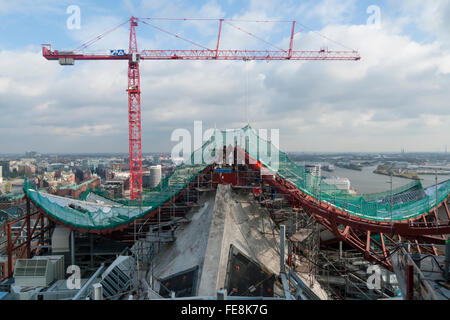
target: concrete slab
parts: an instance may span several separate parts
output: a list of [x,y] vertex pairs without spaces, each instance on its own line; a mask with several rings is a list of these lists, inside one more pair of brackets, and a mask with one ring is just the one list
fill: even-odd
[[215,194],[211,192],[202,199],[201,207],[197,210],[188,214],[188,217],[192,222],[180,226],[175,232],[176,240],[174,243],[162,245],[160,252],[155,258],[153,262],[153,274],[156,278],[161,279],[194,267],[203,265],[209,233],[210,226],[213,214]]
[[[163,245],[159,254],[155,257],[153,265],[153,275],[158,279],[163,279],[199,265],[197,296],[216,296],[218,290],[225,287],[231,245],[264,268],[267,273],[279,275],[280,267],[280,238],[278,229],[266,210],[260,207],[251,194],[234,190],[228,185],[219,185],[215,193],[209,193],[202,201],[201,208],[189,216],[191,222],[182,226],[175,230],[176,243]],[[321,288],[317,281],[312,289],[322,300],[327,298],[326,294]],[[306,282],[310,281],[309,277],[299,276]],[[154,291],[158,292],[159,288],[154,286]]]

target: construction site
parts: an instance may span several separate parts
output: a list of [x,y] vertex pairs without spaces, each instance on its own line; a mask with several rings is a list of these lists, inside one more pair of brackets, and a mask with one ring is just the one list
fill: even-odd
[[0,283],[0,298],[7,300],[160,300],[168,299],[226,300],[448,300],[450,296],[450,180],[425,188],[418,182],[376,194],[355,194],[338,188],[294,162],[270,140],[249,125],[233,130],[215,129],[207,141],[154,188],[144,191],[142,185],[141,93],[139,65],[143,60],[253,60],[286,62],[304,60],[358,62],[361,58],[357,51],[294,51],[293,46],[296,22],[292,22],[289,49],[280,51],[220,50],[221,26],[234,23],[223,19],[217,19],[219,29],[216,48],[193,50],[137,50],[136,27],[141,23],[157,29],[152,20],[132,17],[120,25],[129,25],[130,39],[128,52],[112,52],[108,54],[83,54],[84,50],[119,26],[93,39],[74,51],[59,51],[46,44],[42,49],[43,57],[64,66],[73,65],[79,60],[118,60],[128,62],[128,94],[130,198],[111,197],[93,188],[82,200],[34,190],[25,179],[23,214],[16,219],[5,221],[0,232],[0,250],[3,279]]

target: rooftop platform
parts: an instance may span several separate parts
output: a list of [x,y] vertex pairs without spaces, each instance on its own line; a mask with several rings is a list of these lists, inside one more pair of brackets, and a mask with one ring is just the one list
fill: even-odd
[[[194,296],[199,297],[207,297],[216,296],[218,290],[226,288],[228,296],[260,296],[284,298],[284,291],[279,281],[280,271],[280,237],[278,229],[275,224],[248,192],[242,192],[232,189],[230,185],[219,185],[217,192],[211,192],[203,197],[201,208],[188,216],[191,222],[180,226],[175,232],[176,241],[162,246],[161,250],[154,260],[152,273],[156,284],[153,289],[161,294],[167,292],[160,285],[167,286],[175,291],[178,297]],[[196,278],[189,285],[188,292],[182,290],[180,280],[176,277]],[[316,281],[312,289],[316,295],[323,299],[328,299],[325,292]],[[300,277],[305,283],[310,280],[301,275]]]

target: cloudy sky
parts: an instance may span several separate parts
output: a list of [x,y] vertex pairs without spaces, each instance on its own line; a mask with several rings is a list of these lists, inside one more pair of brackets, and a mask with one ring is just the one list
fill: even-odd
[[[280,147],[287,151],[406,151],[443,152],[450,141],[450,1],[446,0],[311,0],[307,1],[293,0],[113,0],[84,1],[68,0],[0,0],[0,153],[21,153],[31,149],[41,152],[128,152],[128,140],[126,80],[127,65],[125,61],[79,62],[73,67],[63,67],[42,57],[40,43],[51,43],[55,49],[72,49],[134,15],[138,17],[191,18],[222,18],[246,20],[297,20],[294,50],[318,50],[323,47],[333,50],[358,49],[363,59],[358,62],[216,62],[144,61],[141,65],[142,89],[142,116],[143,152],[168,151],[177,143],[170,141],[171,132],[179,127],[193,131],[194,120],[202,120],[204,128],[237,128],[249,123],[256,128],[280,129]],[[291,24],[285,22],[269,23],[237,22],[233,23],[264,40],[260,41],[228,25],[224,27],[221,49],[263,49],[288,48]],[[215,48],[218,26],[216,21],[188,21],[182,22],[154,21],[158,26],[209,48]],[[141,24],[138,28],[139,49],[186,49],[197,47]],[[127,48],[129,28],[125,25],[87,49],[93,51]],[[69,5],[78,5],[81,11],[81,29],[71,29],[67,27]],[[375,16],[374,5],[380,9],[380,17]],[[319,36],[316,31],[332,40]]]

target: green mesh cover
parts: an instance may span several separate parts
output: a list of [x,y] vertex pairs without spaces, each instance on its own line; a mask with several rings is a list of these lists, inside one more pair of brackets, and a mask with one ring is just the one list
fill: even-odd
[[[126,225],[156,209],[177,195],[199,176],[211,163],[210,159],[216,157],[216,152],[222,148],[226,137],[229,145],[237,144],[249,154],[249,156],[260,161],[263,166],[284,179],[290,182],[303,192],[358,217],[378,221],[402,221],[417,217],[429,211],[448,197],[450,190],[450,181],[440,184],[438,188],[438,198],[436,202],[436,192],[431,192],[420,200],[391,205],[388,201],[382,201],[391,195],[390,191],[366,195],[354,194],[341,190],[336,186],[325,183],[323,179],[309,173],[304,166],[292,162],[286,154],[278,149],[271,143],[257,135],[256,131],[249,126],[240,129],[224,131],[216,129],[210,139],[191,155],[191,164],[184,163],[176,167],[173,173],[161,181],[156,188],[142,193],[142,201],[132,201],[125,199],[110,199],[118,204],[114,206],[101,206],[93,203],[71,200],[71,207],[67,205],[67,200],[55,199],[43,193],[30,189],[26,182],[24,189],[30,199],[46,212],[49,216],[70,226],[90,230],[114,229],[119,226]],[[393,195],[401,193],[412,188],[423,189],[420,181],[416,181],[392,191]],[[84,192],[79,199],[85,200],[88,192]],[[94,191],[100,195],[109,199],[108,194],[101,193]]]

